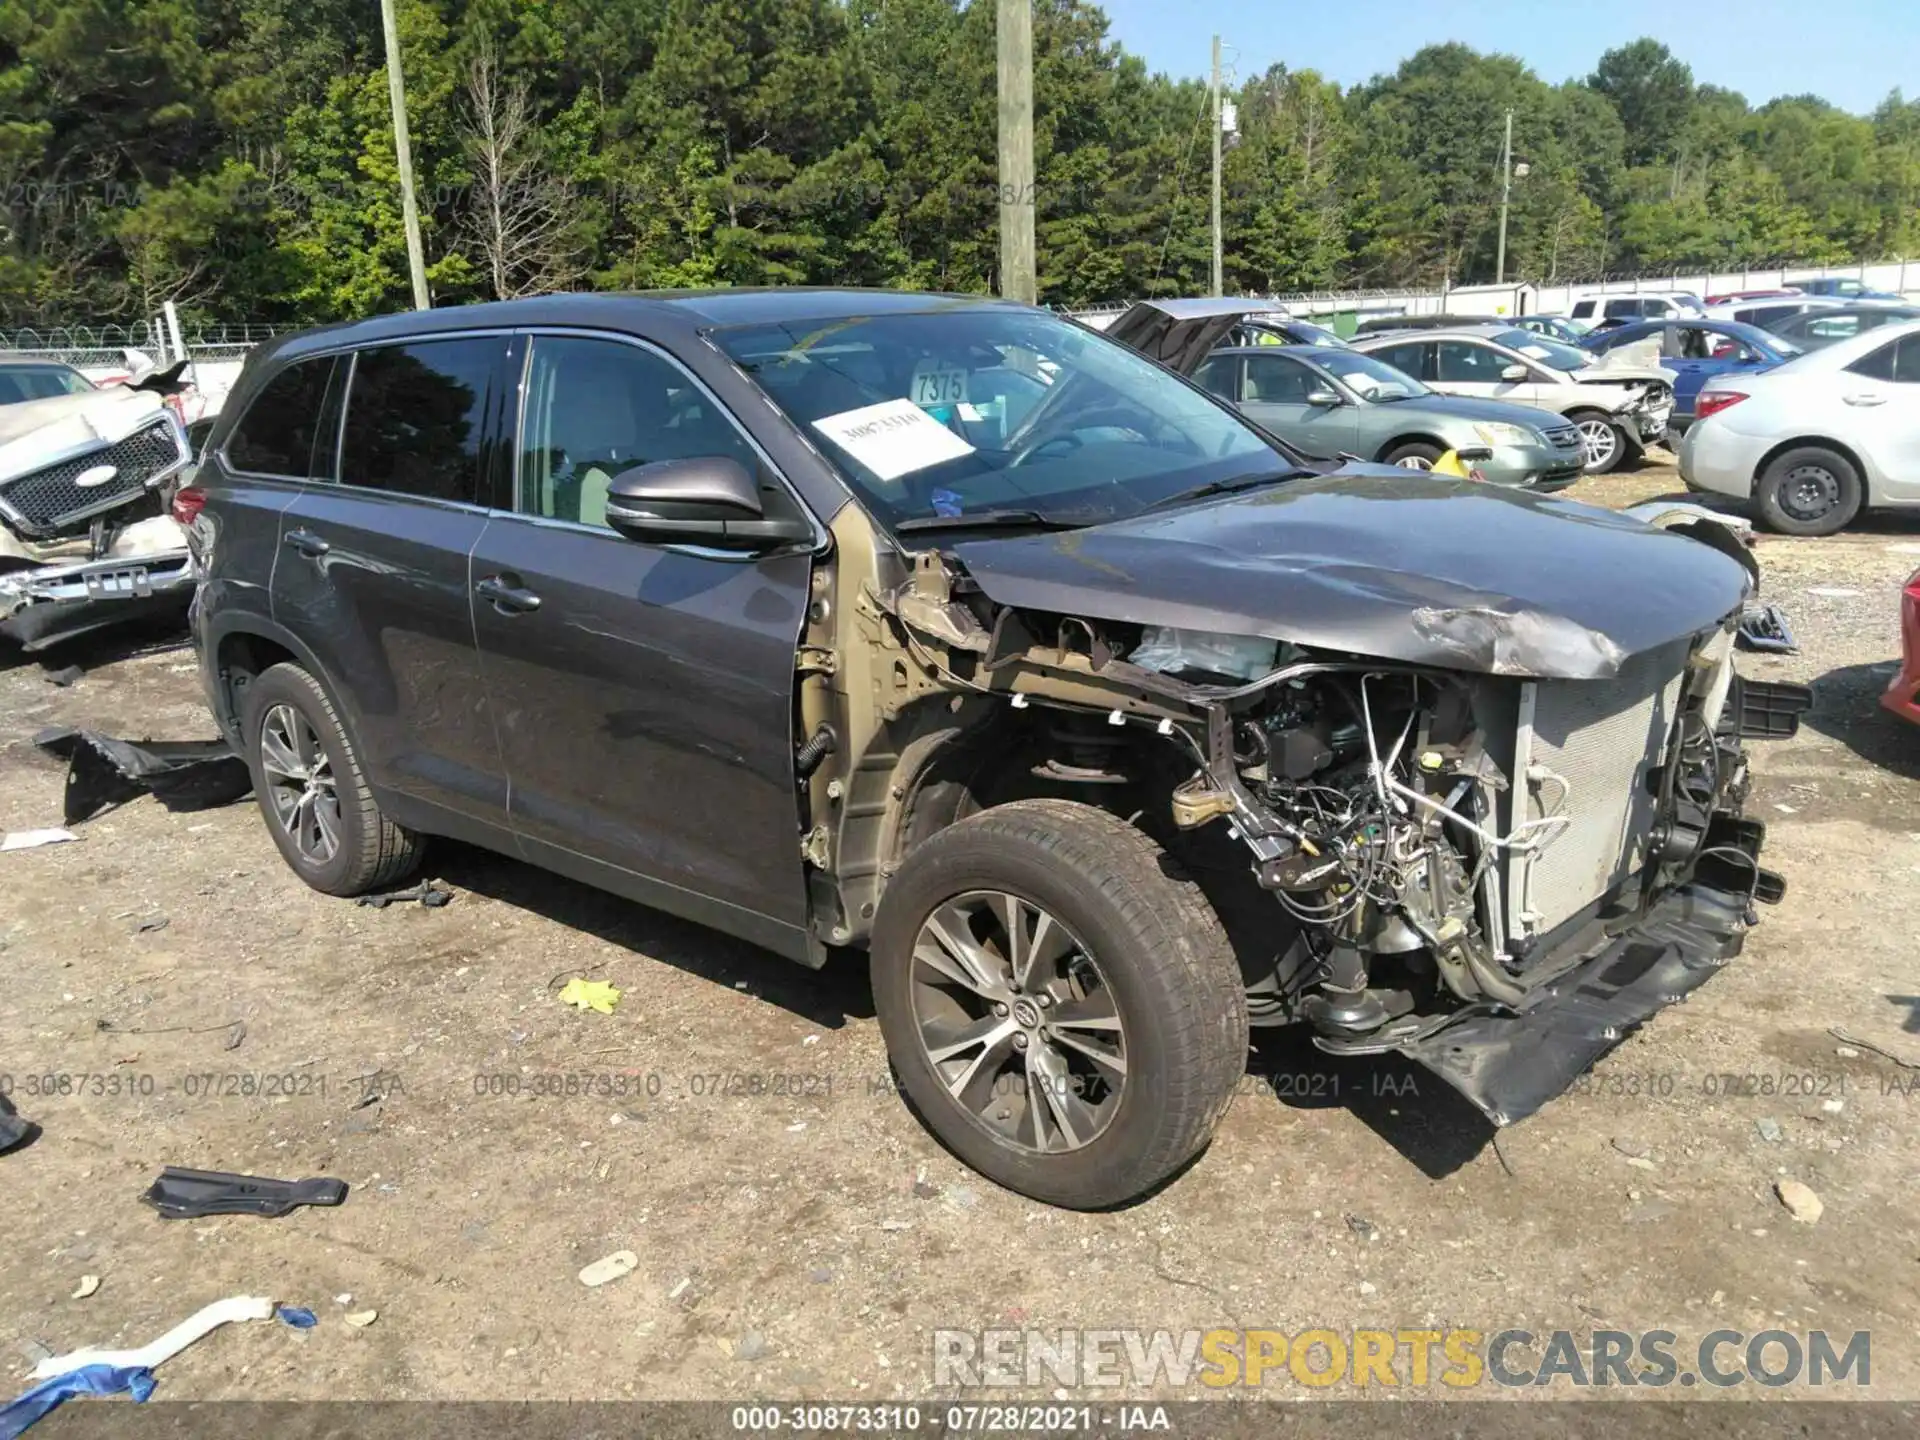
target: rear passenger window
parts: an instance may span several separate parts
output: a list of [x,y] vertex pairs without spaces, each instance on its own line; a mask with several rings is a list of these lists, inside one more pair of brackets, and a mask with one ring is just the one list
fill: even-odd
[[322,428],[321,416],[335,357],[325,356],[295,362],[278,373],[260,390],[226,443],[225,452],[229,466],[239,472],[304,479],[325,473],[313,465],[315,442]]
[[1204,360],[1191,377],[1195,384],[1224,400],[1235,401],[1235,379],[1239,358],[1215,354]]
[[[585,339],[536,337],[526,399],[517,509],[522,513],[603,526],[610,482],[622,471],[653,461],[714,456],[733,458],[754,474],[759,458],[728,416],[675,365],[645,349],[623,343]],[[763,497],[771,514],[780,502],[763,482]]]
[[1419,343],[1392,346],[1369,352],[1378,360],[1415,378],[1425,378],[1424,355],[1432,347]]
[[1882,346],[1847,367],[1850,372],[1876,379],[1898,383],[1920,384],[1920,336],[1909,336]]
[[420,342],[361,350],[356,357],[347,405],[340,477],[342,483],[438,500],[479,503],[481,450],[489,382],[505,349],[499,337],[474,337]]

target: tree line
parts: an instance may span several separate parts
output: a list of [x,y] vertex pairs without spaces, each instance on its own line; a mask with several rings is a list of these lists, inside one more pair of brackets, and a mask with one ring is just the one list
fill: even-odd
[[[813,283],[993,290],[998,262],[994,0],[396,0],[430,280],[439,304],[571,288]],[[1515,157],[1528,169],[1512,186],[1508,276],[1550,281],[1624,270],[1730,268],[1920,253],[1920,103],[1893,93],[1868,117],[1801,95],[1759,103],[1705,83],[1654,39],[1602,54],[1588,78],[1552,85],[1515,58],[1437,45],[1346,91],[1308,69],[1279,65],[1235,83],[1240,135],[1224,161],[1225,278],[1230,292],[1464,283],[1493,278],[1502,117],[1513,111]],[[0,325],[138,319],[170,299],[200,319],[296,325],[403,308],[410,296],[378,5],[371,0],[0,0]],[[1104,13],[1086,0],[1034,0],[1036,221],[1042,299],[1057,305],[1205,290],[1208,273],[1208,105],[1201,81],[1155,74],[1110,38]]]

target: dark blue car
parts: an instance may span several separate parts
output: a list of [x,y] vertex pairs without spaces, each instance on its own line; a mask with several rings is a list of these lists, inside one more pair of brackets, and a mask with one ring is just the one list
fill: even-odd
[[1652,338],[1660,341],[1660,366],[1673,374],[1674,410],[1668,427],[1676,432],[1685,430],[1692,422],[1698,395],[1708,379],[1724,373],[1756,371],[1770,368],[1803,353],[1800,347],[1762,329],[1738,322],[1697,319],[1665,319],[1631,323],[1587,338],[1586,348],[1597,354]]

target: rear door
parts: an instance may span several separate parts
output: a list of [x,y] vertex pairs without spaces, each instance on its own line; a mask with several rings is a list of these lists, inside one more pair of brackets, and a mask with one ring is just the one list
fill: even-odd
[[663,350],[621,338],[540,334],[530,339],[519,428],[515,499],[493,515],[472,558],[473,621],[512,784],[511,819],[527,857],[782,948],[780,933],[805,925],[807,913],[794,762],[795,659],[809,601],[812,555],[805,546],[759,555],[629,540],[604,522],[609,483],[621,471],[649,461],[719,454],[758,472],[768,515],[801,508],[771,466],[713,396]]
[[[272,620],[272,580],[280,558],[281,515],[314,476],[331,474],[331,437],[337,433],[341,361],[331,354],[294,361],[276,371],[243,407],[221,446],[203,457],[192,483],[207,496],[201,519],[189,530],[189,544],[196,554],[202,578],[194,608],[223,632],[246,613]],[[219,633],[203,636],[217,643],[206,650],[209,658],[216,652]]]
[[[1245,356],[1243,399],[1240,408],[1251,420],[1319,458],[1331,458],[1353,450],[1357,439],[1357,409],[1341,400],[1334,386],[1300,362],[1279,353]],[[1324,396],[1333,396],[1335,403],[1324,403]],[[1314,403],[1313,396],[1322,397],[1322,403]]]
[[469,603],[469,557],[486,525],[509,351],[506,335],[468,333],[364,348],[350,357],[338,462],[330,483],[307,485],[284,513],[274,588],[274,616],[311,646],[334,696],[346,706],[364,770],[398,820],[487,837],[447,820],[448,816],[506,830],[506,773],[480,672]]

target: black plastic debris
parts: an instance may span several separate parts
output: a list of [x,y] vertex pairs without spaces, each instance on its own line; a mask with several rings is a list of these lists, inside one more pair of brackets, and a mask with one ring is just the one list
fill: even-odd
[[35,1137],[39,1131],[39,1127],[19,1116],[12,1104],[4,1095],[0,1095],[0,1154],[11,1150]]
[[140,1198],[166,1219],[193,1218],[224,1214],[249,1214],[272,1218],[282,1217],[300,1206],[339,1206],[349,1194],[346,1182],[323,1176],[294,1181],[168,1166]]
[[452,893],[425,881],[405,889],[377,894],[357,897],[356,904],[377,909],[383,909],[398,903],[416,902],[428,908],[438,908],[449,904],[453,898]]
[[41,750],[68,761],[65,807],[65,823],[73,824],[143,793],[151,793],[170,810],[191,811],[229,804],[251,792],[249,767],[224,741],[129,741],[86,730],[55,727],[39,732],[33,739]]
[[1783,611],[1775,604],[1745,610],[1740,616],[1736,636],[1736,644],[1747,650],[1775,653],[1797,653],[1798,647]]

